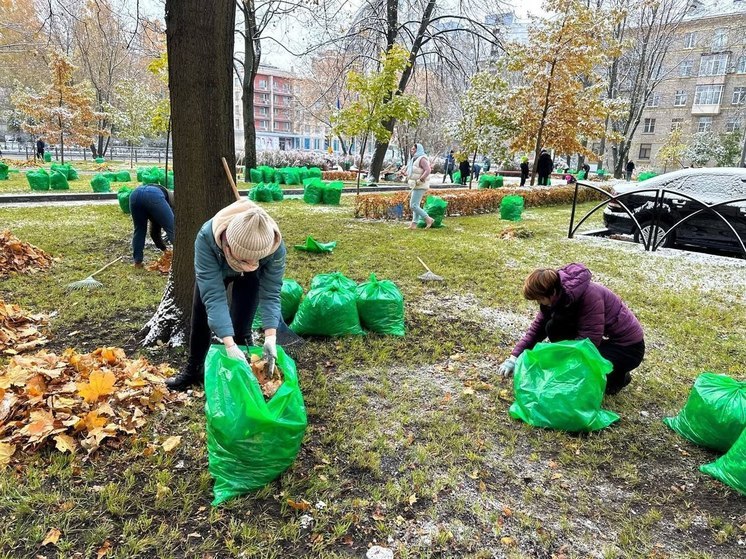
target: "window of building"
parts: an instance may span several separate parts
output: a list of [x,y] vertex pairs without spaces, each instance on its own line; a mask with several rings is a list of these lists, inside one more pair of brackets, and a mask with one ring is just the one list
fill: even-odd
[[268,113],[268,108],[266,107],[259,107],[259,114],[263,116],[266,116]]
[[746,56],[740,56],[738,59],[736,67],[736,73],[737,73],[741,74],[746,73]]
[[723,53],[724,54],[706,55],[702,56],[700,63],[699,76],[706,76],[725,75],[728,61],[728,53]]
[[313,141],[314,150],[319,150],[320,148],[320,140],[317,138],[316,137]]
[[267,80],[265,79],[260,79],[258,83],[258,88],[261,89],[267,89]]
[[310,138],[304,138],[303,143],[304,141],[304,149],[309,150],[310,148]]
[[654,133],[655,129],[655,125],[656,119],[654,118],[645,118],[644,121],[643,129],[643,133],[647,134],[651,134]]
[[712,49],[722,49],[726,47],[727,41],[727,29],[716,29],[713,35],[712,40]]
[[741,123],[739,120],[735,119],[730,119],[732,120],[727,121],[725,127],[725,131],[728,132],[733,132],[740,131],[741,129]]
[[660,93],[652,93],[649,97],[646,103],[646,107],[658,107],[660,103],[661,97]]
[[683,125],[683,118],[673,118],[671,124],[671,131],[682,129]]
[[684,49],[693,49],[696,44],[696,32],[687,32],[684,36]]
[[653,144],[641,144],[640,146],[639,155],[638,159],[643,160],[649,160],[651,155],[652,145]]
[[734,87],[732,98],[732,104],[746,104],[746,87],[740,86],[742,87]]
[[709,117],[700,117],[698,121],[698,125],[697,132],[710,132],[712,129],[713,118],[708,116]]
[[679,107],[686,106],[687,100],[687,92],[684,90],[677,90],[675,93],[674,102],[674,106]]
[[692,75],[693,67],[693,60],[684,60],[680,63],[679,70],[679,77],[688,77]]
[[263,130],[267,130],[267,126],[268,124],[266,120],[262,120],[258,121],[259,128]]
[[724,85],[696,85],[694,104],[697,105],[717,105],[721,102]]

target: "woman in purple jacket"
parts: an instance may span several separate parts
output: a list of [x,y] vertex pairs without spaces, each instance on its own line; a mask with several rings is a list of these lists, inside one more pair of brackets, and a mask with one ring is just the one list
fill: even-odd
[[525,280],[523,290],[525,299],[539,302],[539,311],[529,329],[513,350],[511,356],[498,368],[501,374],[508,375],[513,372],[516,358],[526,349],[531,349],[546,338],[551,342],[589,338],[597,347],[601,355],[612,363],[614,368],[607,378],[606,394],[616,394],[631,381],[631,371],[641,364],[645,351],[644,335],[640,323],[632,312],[615,293],[604,286],[591,281],[591,273],[583,264],[573,263],[558,269],[537,269]]

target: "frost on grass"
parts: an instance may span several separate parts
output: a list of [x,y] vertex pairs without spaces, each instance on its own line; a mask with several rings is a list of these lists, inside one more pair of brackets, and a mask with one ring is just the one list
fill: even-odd
[[169,277],[164,294],[157,310],[139,333],[141,340],[141,346],[150,347],[167,343],[170,347],[179,347],[185,343],[185,335],[182,314],[175,302],[173,294],[173,282],[171,276]]

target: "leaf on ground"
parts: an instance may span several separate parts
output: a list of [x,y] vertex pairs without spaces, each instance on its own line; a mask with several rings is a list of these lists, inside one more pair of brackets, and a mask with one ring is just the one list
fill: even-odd
[[172,451],[181,444],[181,436],[169,436],[166,440],[162,445],[163,449],[167,452],[171,452]]
[[54,437],[56,444],[56,449],[63,453],[66,452],[70,452],[71,454],[75,454],[77,445],[75,441],[71,436],[64,434],[59,434]]
[[101,547],[97,550],[96,559],[100,559],[105,556],[110,552],[112,548],[112,544],[109,540],[105,540],[105,541]]
[[78,393],[83,397],[85,401],[90,403],[98,401],[102,396],[111,395],[114,391],[114,385],[116,381],[116,377],[111,371],[102,371],[98,370],[91,373],[88,383],[82,383],[78,384]]
[[172,250],[168,249],[169,250],[164,251],[158,260],[150,263],[146,265],[146,269],[150,271],[156,271],[163,275],[167,275],[170,273],[172,264],[173,254]]
[[416,503],[418,499],[417,498],[415,494],[413,494],[408,497],[407,501],[410,506]]
[[311,509],[311,504],[304,499],[300,499],[298,502],[288,498],[287,503],[292,509],[301,511],[305,512]]
[[59,539],[61,535],[61,531],[56,528],[51,528],[47,533],[41,545],[43,547],[49,544],[55,545]]
[[16,449],[16,445],[11,444],[3,442],[0,442],[0,467],[4,467],[8,465],[11,459],[14,454]]
[[17,305],[7,303],[0,298],[0,352],[10,355],[17,355],[30,349],[45,345],[48,341],[43,332],[48,324],[48,316],[41,314],[33,314]]
[[0,231],[0,278],[5,278],[15,274],[31,274],[46,270],[50,268],[53,262],[52,257],[43,250],[28,243],[22,241],[16,237],[8,230]]

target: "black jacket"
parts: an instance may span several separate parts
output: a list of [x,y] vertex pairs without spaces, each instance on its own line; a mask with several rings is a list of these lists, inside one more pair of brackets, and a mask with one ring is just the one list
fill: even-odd
[[521,174],[526,177],[529,175],[529,166],[528,162],[521,162],[520,166]]
[[550,175],[554,167],[554,163],[550,154],[545,152],[540,155],[538,162],[537,170],[538,174],[543,175]]
[[633,161],[628,161],[628,163],[626,165],[626,170],[627,172],[631,172],[635,169],[635,165]]
[[459,165],[459,170],[461,174],[462,178],[464,176],[470,175],[471,171],[471,169],[470,165],[468,161],[462,161]]

